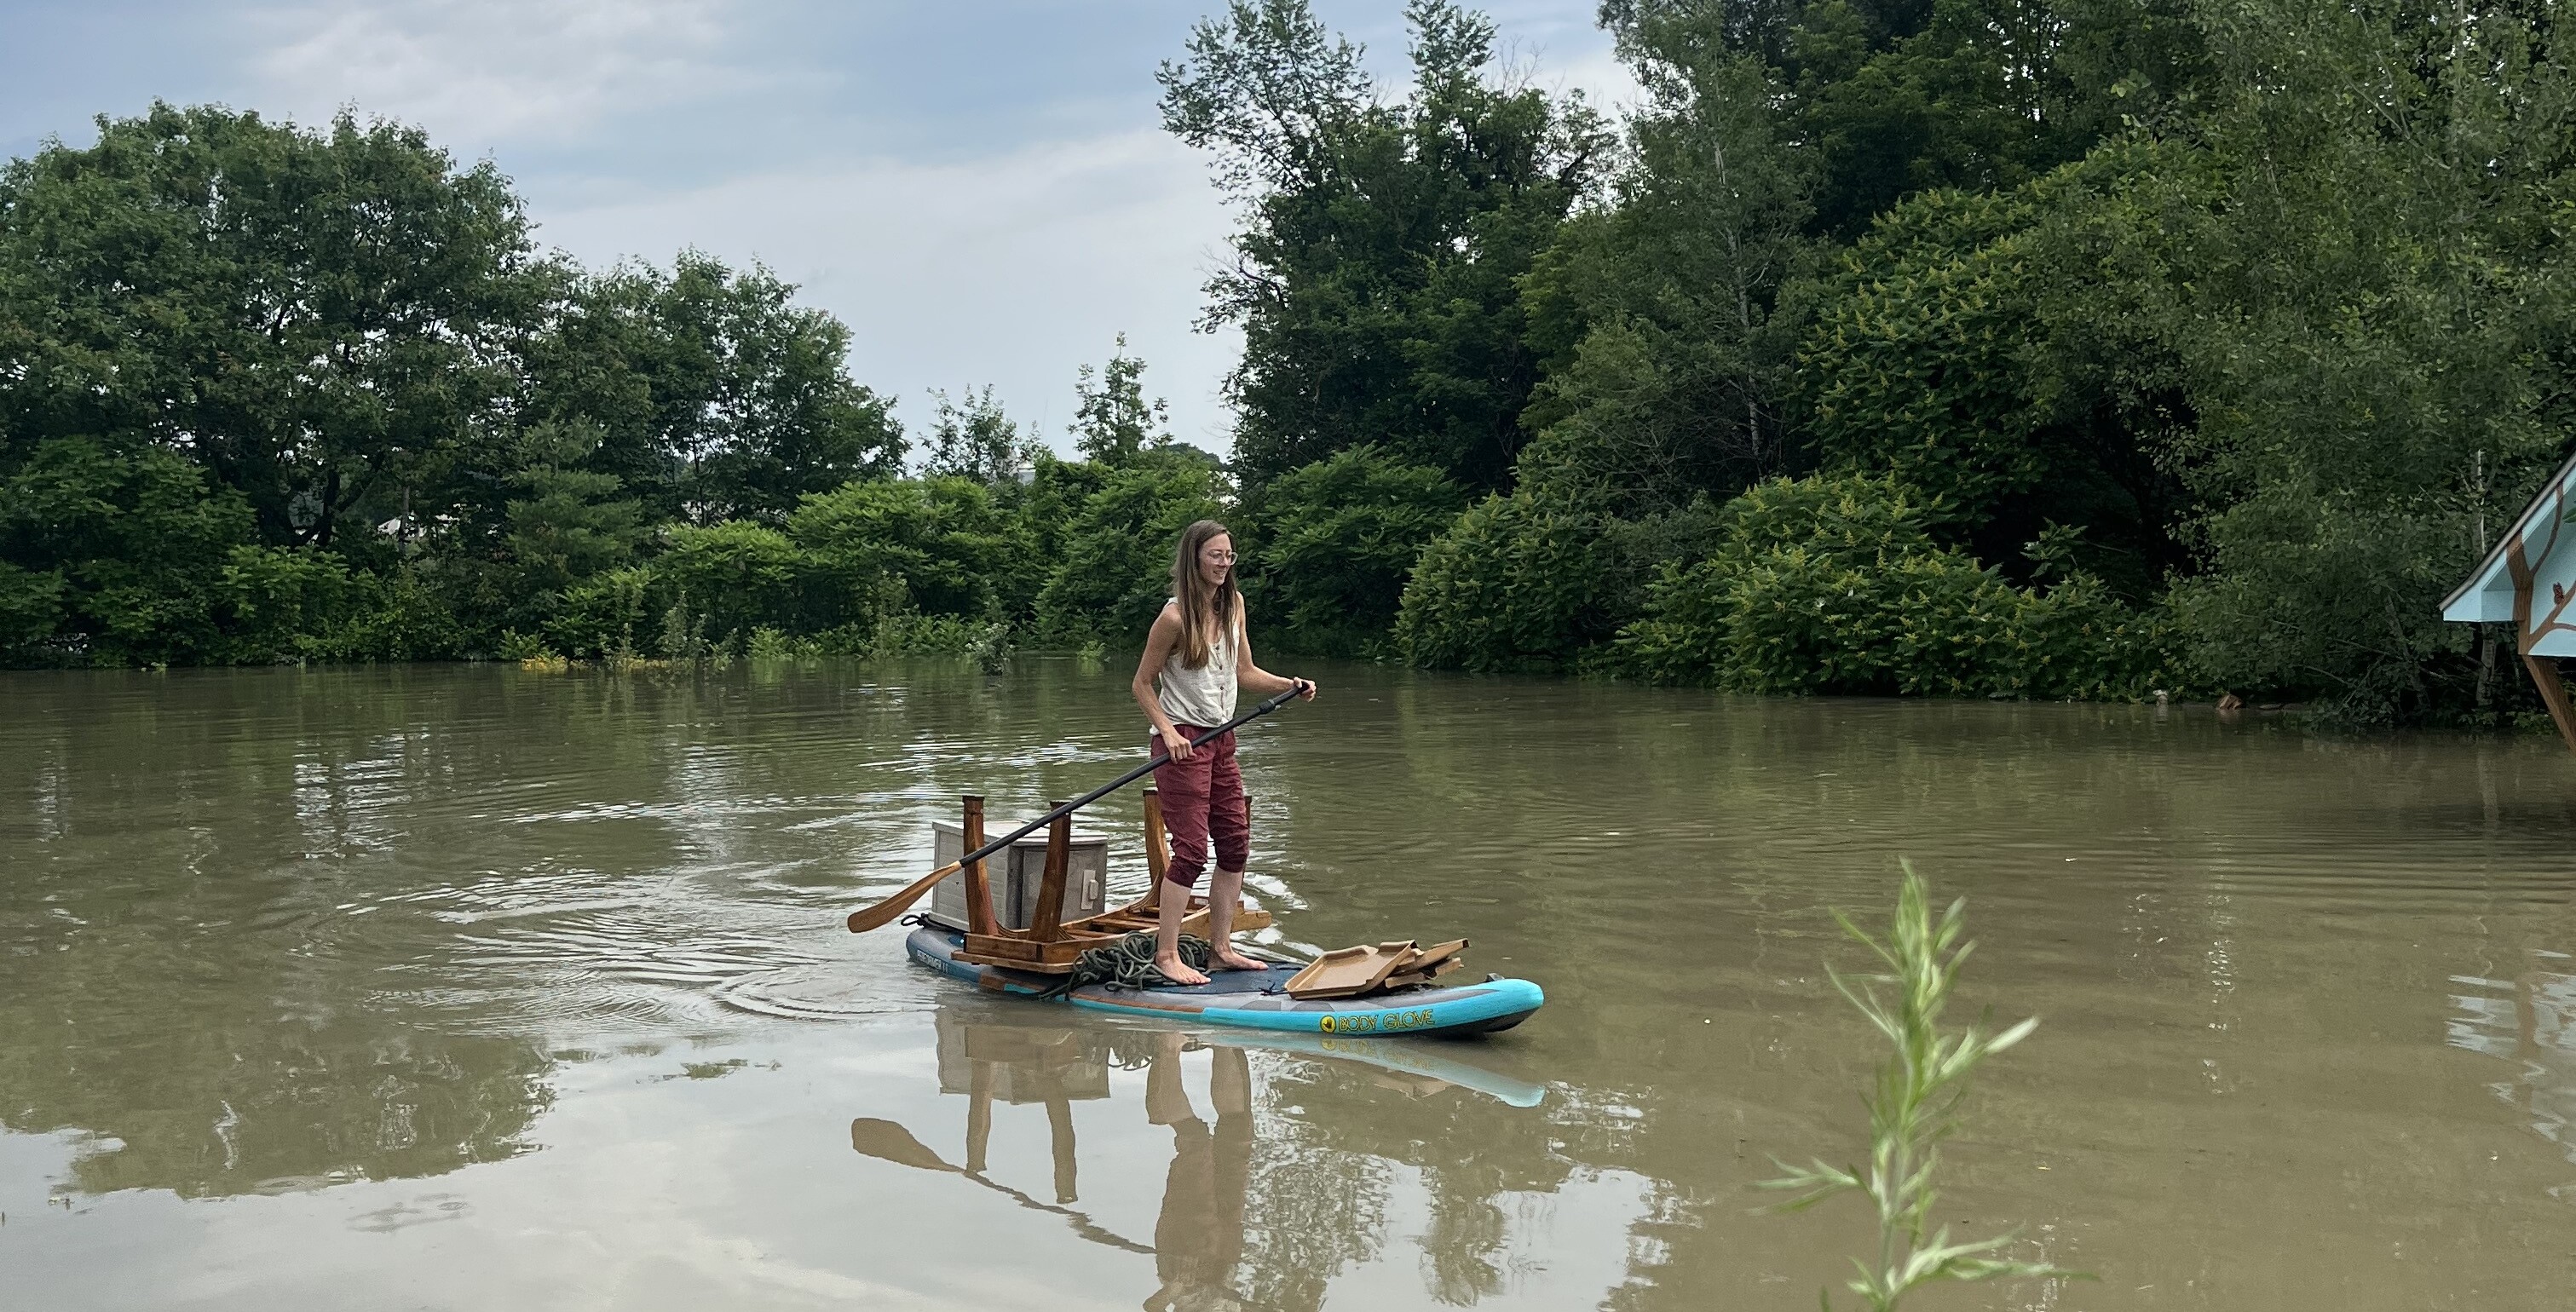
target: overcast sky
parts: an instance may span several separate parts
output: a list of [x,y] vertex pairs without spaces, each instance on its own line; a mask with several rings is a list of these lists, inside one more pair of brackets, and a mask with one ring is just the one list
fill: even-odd
[[[929,411],[928,389],[994,384],[1004,406],[1064,448],[1076,366],[1106,359],[1120,331],[1147,363],[1146,391],[1169,398],[1181,437],[1223,452],[1231,426],[1217,389],[1239,342],[1192,331],[1205,272],[1220,259],[1231,224],[1197,156],[1160,132],[1152,71],[1221,0],[1046,3],[1039,0],[763,0],[347,0],[289,3],[0,0],[0,153],[22,157],[48,137],[86,144],[94,114],[137,114],[153,100],[218,103],[315,124],[343,105],[417,124],[464,162],[488,157],[515,180],[544,241],[596,264],[634,256],[662,263],[692,245],[733,262],[763,261],[853,328],[853,375],[893,397],[916,432]],[[1512,60],[1540,83],[1622,100],[1629,85],[1592,20],[1595,0],[1499,0],[1491,5]],[[1366,45],[1379,76],[1400,81],[1406,71],[1399,0],[1317,0],[1325,19]]]

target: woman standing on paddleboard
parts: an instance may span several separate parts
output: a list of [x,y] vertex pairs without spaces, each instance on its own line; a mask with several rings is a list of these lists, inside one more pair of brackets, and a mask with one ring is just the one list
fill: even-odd
[[1180,926],[1213,841],[1217,864],[1208,899],[1212,964],[1221,969],[1257,970],[1265,967],[1235,951],[1229,938],[1248,860],[1249,817],[1231,731],[1193,750],[1190,739],[1234,718],[1239,689],[1271,694],[1293,689],[1310,701],[1317,691],[1313,682],[1271,674],[1254,663],[1234,570],[1236,558],[1228,528],[1214,520],[1192,523],[1181,535],[1173,568],[1173,595],[1150,628],[1131,691],[1153,726],[1148,751],[1161,750],[1170,758],[1154,772],[1172,852],[1159,902],[1156,969],[1181,985],[1206,983],[1208,978],[1179,959]]

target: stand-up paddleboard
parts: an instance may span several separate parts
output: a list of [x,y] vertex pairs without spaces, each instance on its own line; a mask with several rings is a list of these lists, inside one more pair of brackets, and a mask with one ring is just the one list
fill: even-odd
[[1372,1037],[1481,1034],[1511,1029],[1545,1002],[1541,987],[1527,980],[1493,977],[1482,982],[1419,988],[1361,998],[1296,1000],[1284,988],[1298,967],[1280,964],[1261,972],[1216,971],[1207,985],[1133,988],[1112,984],[1086,985],[1061,992],[1062,978],[958,960],[966,935],[942,926],[924,923],[910,932],[906,950],[915,961],[993,993],[1127,1015],[1293,1034]]

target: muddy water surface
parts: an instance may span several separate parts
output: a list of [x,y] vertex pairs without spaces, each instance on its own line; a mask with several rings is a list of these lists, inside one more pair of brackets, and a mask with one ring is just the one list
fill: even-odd
[[[0,676],[0,1304],[52,1308],[1810,1308],[1864,1239],[1854,1201],[1791,1217],[1756,1212],[1771,1158],[1858,1153],[1871,1038],[1826,985],[1823,962],[1857,965],[1826,909],[1884,916],[1899,855],[1969,903],[1976,955],[1962,1003],[2044,1018],[2038,1035],[1988,1069],[1951,1158],[1939,1219],[2099,1278],[1936,1292],[1923,1308],[2539,1309],[2567,1306],[2576,1262],[2576,765],[2550,740],[2333,739],[2176,709],[1725,700],[1695,693],[1319,667],[1328,695],[1246,733],[1258,889],[1286,946],[1469,935],[1472,966],[1541,980],[1551,1003],[1520,1030],[1472,1043],[1273,1043],[1115,1023],[978,995],[903,963],[897,931],[850,937],[838,918],[923,869],[932,823],[969,790],[1018,815],[1123,769],[1138,737],[1120,671],[1026,658],[998,680],[943,665],[748,670],[619,680],[488,667]],[[1120,889],[1143,881],[1133,795],[1102,806]]]

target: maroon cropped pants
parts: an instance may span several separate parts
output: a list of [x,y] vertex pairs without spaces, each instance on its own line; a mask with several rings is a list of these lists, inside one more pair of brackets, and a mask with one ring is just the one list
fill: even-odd
[[[1248,805],[1237,763],[1235,733],[1229,732],[1199,747],[1187,761],[1167,761],[1156,768],[1154,776],[1172,854],[1164,879],[1184,887],[1194,887],[1205,867],[1211,840],[1220,870],[1242,871],[1248,863],[1249,833]],[[1174,725],[1185,741],[1205,732],[1204,726]]]

